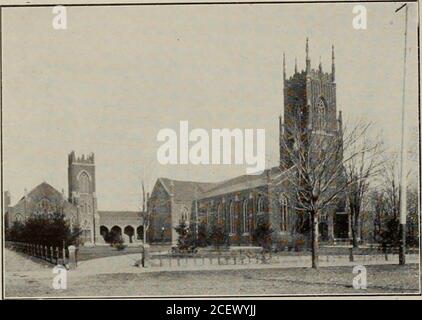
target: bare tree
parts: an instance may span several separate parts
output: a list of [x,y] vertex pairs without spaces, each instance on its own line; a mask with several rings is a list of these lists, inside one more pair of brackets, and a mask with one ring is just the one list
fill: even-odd
[[[382,241],[392,245],[397,245],[400,237],[399,231],[400,201],[400,181],[397,154],[390,155],[389,158],[384,161],[376,190],[372,191],[372,198],[373,206],[377,220],[377,232],[383,234]],[[414,183],[407,184],[407,227],[411,236],[417,234],[418,216],[419,203],[418,202],[418,190]],[[408,179],[412,176],[412,169],[407,172]]]
[[148,199],[149,193],[145,191],[149,184],[147,182],[151,179],[147,179],[148,173],[152,172],[151,168],[154,160],[151,160],[145,164],[144,164],[142,172],[141,187],[141,214],[143,229],[143,243],[146,244],[147,242],[147,233],[149,229],[151,222],[152,218],[152,212],[149,208],[148,201],[150,200]]
[[340,120],[337,127],[323,127],[322,123],[319,128],[308,128],[306,115],[303,111],[295,115],[295,119],[285,127],[280,140],[281,154],[281,167],[285,172],[289,181],[288,196],[291,204],[297,212],[310,222],[311,235],[312,267],[318,269],[318,253],[319,249],[318,236],[319,217],[324,212],[335,212],[339,204],[345,200],[347,188],[352,182],[347,179],[345,165],[368,151],[367,146],[358,144],[366,134],[368,127],[359,123],[350,130],[343,129]]
[[145,191],[145,184],[143,180],[142,182],[142,209],[141,214],[142,218],[143,230],[143,243],[146,244],[147,242],[147,233],[150,225],[151,219],[151,212],[147,207],[146,203],[148,200]]
[[[361,218],[361,214],[364,205],[363,203],[368,191],[371,178],[379,174],[382,170],[383,165],[381,143],[378,139],[374,141],[370,140],[367,135],[363,135],[361,139],[357,139],[351,147],[351,152],[357,155],[350,159],[345,165],[345,171],[348,187],[346,191],[347,203],[351,220],[352,241],[353,247],[357,248],[359,245],[359,226]],[[372,124],[367,124],[361,123],[360,125],[363,131],[368,132]]]

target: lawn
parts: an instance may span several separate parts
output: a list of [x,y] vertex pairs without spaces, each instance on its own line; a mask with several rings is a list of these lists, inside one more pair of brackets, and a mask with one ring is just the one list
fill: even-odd
[[281,295],[338,294],[349,294],[353,295],[366,294],[382,294],[417,293],[419,289],[419,274],[418,265],[414,264],[400,267],[396,265],[367,266],[367,279],[368,283],[366,291],[353,289],[352,282],[354,275],[351,267],[329,267],[316,270],[308,268],[282,269],[230,270],[212,271],[137,273],[103,274],[78,277],[76,272],[68,276],[67,290],[54,290],[51,286],[51,278],[21,278],[7,279],[6,296],[155,296],[205,295],[209,296],[218,295]]

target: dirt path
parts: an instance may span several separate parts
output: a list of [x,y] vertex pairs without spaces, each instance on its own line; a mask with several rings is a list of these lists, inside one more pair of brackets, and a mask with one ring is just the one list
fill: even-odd
[[41,260],[18,253],[9,249],[5,249],[4,253],[5,255],[5,281],[6,291],[8,296],[13,296],[19,292],[19,296],[26,296],[25,292],[22,292],[22,287],[26,291],[28,296],[32,296],[33,292],[45,291],[47,293],[51,291],[52,287],[52,281],[55,275],[53,273],[53,265]]

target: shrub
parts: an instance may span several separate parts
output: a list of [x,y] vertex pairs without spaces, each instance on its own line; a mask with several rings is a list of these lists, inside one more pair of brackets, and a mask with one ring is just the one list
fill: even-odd
[[290,248],[295,251],[298,252],[305,250],[307,245],[306,238],[306,236],[301,234],[297,234],[291,239],[291,243]]
[[204,221],[200,223],[198,227],[197,239],[196,243],[198,247],[206,247],[209,243],[208,233],[207,226],[207,225]]
[[226,243],[227,239],[227,235],[224,226],[220,223],[216,223],[211,226],[208,236],[210,243],[217,249],[218,249]]
[[191,244],[190,231],[188,226],[184,219],[180,220],[179,225],[175,227],[175,231],[176,231],[178,235],[177,246],[179,250],[184,251],[188,250],[190,248]]
[[127,247],[124,243],[124,240],[121,238],[119,238],[119,239],[112,243],[112,246],[116,248],[119,251],[123,250]]
[[262,247],[263,249],[268,250],[271,248],[272,241],[271,240],[271,234],[273,233],[273,229],[272,229],[270,224],[266,222],[260,222],[256,228],[253,233],[253,242],[258,245]]
[[284,251],[288,248],[289,242],[287,239],[281,239],[277,242],[276,249],[278,251]]
[[72,233],[64,214],[60,213],[56,213],[52,214],[31,215],[25,222],[15,222],[7,233],[8,240],[19,242],[25,242],[42,245],[57,247],[67,246],[77,244],[77,240],[79,235],[79,229],[74,229]]

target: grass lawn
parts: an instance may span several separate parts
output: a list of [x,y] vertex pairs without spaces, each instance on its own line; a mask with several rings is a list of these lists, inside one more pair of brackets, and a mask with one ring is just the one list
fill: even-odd
[[419,289],[419,272],[417,264],[403,266],[389,265],[367,267],[367,275],[368,285],[366,290],[357,290],[352,287],[352,280],[354,275],[351,267],[331,267],[315,270],[308,268],[239,270],[215,271],[174,272],[105,274],[80,276],[76,273],[68,275],[67,290],[54,290],[51,285],[52,276],[35,278],[30,276],[6,278],[6,296],[155,296],[198,295],[277,295],[308,294],[368,294],[383,293],[387,294],[410,293],[417,293]]

